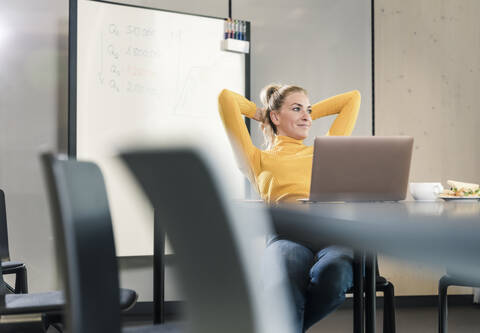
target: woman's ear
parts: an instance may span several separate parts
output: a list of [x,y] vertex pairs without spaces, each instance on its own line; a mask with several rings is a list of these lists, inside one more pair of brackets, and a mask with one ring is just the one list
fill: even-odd
[[269,114],[270,118],[272,122],[275,126],[278,126],[280,122],[279,119],[278,113],[274,111],[271,111]]

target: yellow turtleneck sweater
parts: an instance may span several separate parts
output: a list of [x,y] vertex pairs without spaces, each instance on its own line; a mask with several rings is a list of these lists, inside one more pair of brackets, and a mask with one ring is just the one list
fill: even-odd
[[[254,146],[242,116],[253,118],[257,109],[256,105],[242,96],[229,90],[223,90],[219,96],[219,112],[237,157],[241,169],[249,179],[257,188],[263,200],[269,203],[283,202],[288,201],[293,202],[297,199],[309,197],[313,151],[313,147],[304,145],[302,140],[298,140],[287,136],[277,136],[271,150],[263,151]],[[339,136],[350,135],[353,131],[359,110],[361,97],[359,92],[355,90],[326,99],[313,105],[311,116],[313,120],[329,115],[338,114],[327,134]]]

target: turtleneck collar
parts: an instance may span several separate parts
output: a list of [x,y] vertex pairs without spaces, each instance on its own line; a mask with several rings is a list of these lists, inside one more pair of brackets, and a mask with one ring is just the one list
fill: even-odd
[[304,140],[296,139],[292,138],[292,137],[277,135],[274,142],[273,149],[283,147],[293,147],[304,146],[303,141]]

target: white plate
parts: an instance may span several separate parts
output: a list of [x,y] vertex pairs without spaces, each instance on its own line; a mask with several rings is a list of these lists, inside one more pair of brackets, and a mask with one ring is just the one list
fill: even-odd
[[480,196],[461,197],[453,196],[440,196],[442,195],[438,196],[440,198],[447,201],[453,200],[468,201],[466,200],[475,201],[480,200]]
[[441,200],[435,199],[428,199],[426,200],[414,199],[415,202],[438,202]]

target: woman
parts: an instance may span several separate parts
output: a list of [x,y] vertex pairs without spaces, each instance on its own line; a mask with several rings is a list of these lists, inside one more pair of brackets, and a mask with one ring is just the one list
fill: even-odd
[[[313,151],[313,147],[305,146],[302,141],[307,138],[312,121],[325,116],[338,114],[327,135],[350,135],[353,130],[357,117],[361,99],[359,91],[352,91],[329,98],[311,106],[305,89],[295,86],[268,85],[262,91],[260,96],[264,108],[259,108],[252,102],[240,95],[224,89],[219,96],[219,109],[221,117],[243,171],[267,203],[294,202],[298,199],[309,197]],[[272,257],[281,256],[285,263],[295,303],[298,327],[298,332],[303,332],[341,305],[345,299],[345,293],[352,285],[352,250],[333,246],[317,249],[278,236],[269,241],[266,252],[266,263],[273,262]],[[267,150],[260,150],[253,145],[242,115],[260,122],[265,138]]]

